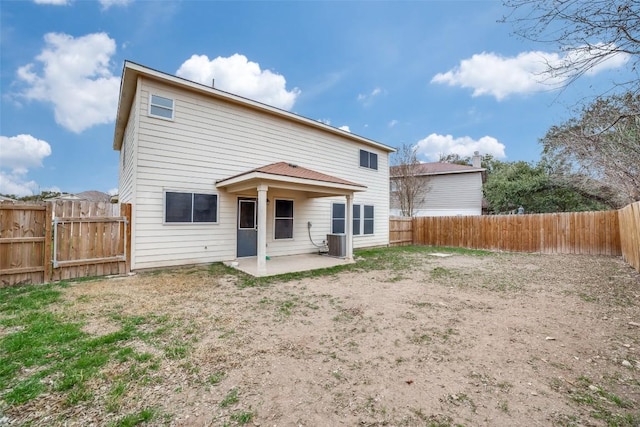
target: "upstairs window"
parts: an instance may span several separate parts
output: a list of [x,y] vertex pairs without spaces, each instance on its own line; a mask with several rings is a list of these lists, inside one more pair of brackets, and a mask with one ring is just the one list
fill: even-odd
[[173,120],[174,110],[174,99],[167,98],[152,94],[150,97],[149,111],[149,115],[170,120]]
[[218,197],[216,194],[205,194],[181,192],[171,192],[167,191],[165,194],[165,223],[217,223]]
[[281,200],[275,199],[275,222],[274,239],[293,239],[293,200]]
[[364,150],[360,150],[360,166],[363,167],[376,170],[378,169],[378,154],[374,153]]

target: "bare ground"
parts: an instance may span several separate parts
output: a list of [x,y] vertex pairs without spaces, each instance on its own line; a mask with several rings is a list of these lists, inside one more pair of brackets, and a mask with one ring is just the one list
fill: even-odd
[[114,383],[135,367],[113,361],[91,384],[93,399],[74,405],[64,404],[62,396],[51,393],[5,413],[13,421],[30,421],[35,425],[107,425],[125,414],[153,407],[156,415],[149,424],[181,426],[229,425],[294,426],[380,425],[483,426],[637,426],[640,421],[640,276],[620,259],[611,257],[505,254],[486,256],[455,255],[444,258],[409,253],[411,269],[349,272],[240,289],[234,275],[212,275],[205,269],[185,269],[70,285],[57,309],[86,321],[85,331],[99,335],[119,329],[113,314],[141,317],[172,326],[158,342],[134,342],[135,351],[151,354],[158,363],[137,380],[129,380],[116,405],[108,399]]

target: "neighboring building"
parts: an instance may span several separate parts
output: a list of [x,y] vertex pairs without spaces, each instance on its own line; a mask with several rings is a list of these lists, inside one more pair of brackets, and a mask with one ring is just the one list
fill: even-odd
[[[438,162],[417,164],[414,169],[416,175],[424,179],[422,187],[424,191],[420,203],[416,203],[413,216],[452,216],[483,215],[483,193],[482,189],[484,168],[480,167],[480,158],[477,154],[473,159],[475,166],[470,166]],[[401,216],[401,214],[394,178],[391,177],[390,214],[394,216]],[[392,166],[390,175],[393,177],[394,171]]]
[[389,155],[394,149],[382,144],[295,114],[126,61],[123,70],[113,148],[120,151],[119,202],[132,204],[131,268],[140,269],[234,260],[239,257],[256,256],[258,274],[265,273],[265,257],[317,252],[316,244],[326,240],[329,233],[345,233],[345,257],[352,257],[352,248],[388,245],[389,185]]

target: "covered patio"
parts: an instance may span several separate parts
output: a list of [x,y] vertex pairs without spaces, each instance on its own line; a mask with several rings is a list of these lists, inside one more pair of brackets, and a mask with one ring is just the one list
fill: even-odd
[[[257,195],[257,206],[255,230],[257,234],[257,253],[255,257],[239,258],[235,262],[241,270],[256,276],[263,276],[277,274],[281,272],[301,271],[344,263],[353,262],[353,234],[352,225],[353,199],[356,192],[366,191],[366,186],[285,162],[280,162],[261,167],[217,182],[215,187],[241,195]],[[269,189],[283,189],[291,191],[302,192],[309,198],[343,196],[346,202],[345,217],[346,252],[343,260],[311,254],[300,255],[305,262],[300,263],[301,270],[293,270],[295,265],[290,256],[281,256],[282,260],[274,262],[277,258],[267,260],[267,213],[268,193]]]
[[273,257],[266,260],[263,273],[258,275],[256,257],[241,258],[234,261],[225,262],[225,264],[253,276],[269,276],[320,269],[356,263],[352,258],[338,258],[325,255],[315,254],[302,254],[296,255]]

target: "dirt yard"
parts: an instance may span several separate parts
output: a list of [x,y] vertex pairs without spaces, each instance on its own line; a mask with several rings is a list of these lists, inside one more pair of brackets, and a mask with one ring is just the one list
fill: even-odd
[[238,277],[197,268],[70,284],[56,308],[86,322],[84,330],[97,336],[119,329],[118,318],[137,318],[144,327],[167,325],[157,341],[141,340],[129,344],[157,362],[153,368],[126,383],[113,406],[113,384],[133,367],[113,361],[91,383],[92,399],[76,405],[64,405],[53,392],[5,413],[16,422],[32,421],[34,425],[113,425],[120,415],[153,407],[154,415],[147,425],[198,426],[246,425],[267,426],[459,426],[640,426],[640,276],[619,258],[515,254],[433,256],[407,252],[405,267],[371,271],[353,271],[251,287],[238,287]]

